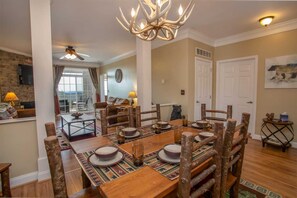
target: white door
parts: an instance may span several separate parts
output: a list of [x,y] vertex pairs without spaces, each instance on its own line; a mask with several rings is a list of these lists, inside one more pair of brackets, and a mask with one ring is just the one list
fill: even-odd
[[257,66],[257,57],[256,56],[252,57],[249,57],[237,59],[218,61],[217,66],[217,92],[216,109],[222,110],[226,110],[228,105],[233,105],[233,118],[237,120],[237,123],[240,123],[243,111],[251,114],[249,128],[249,133],[250,131],[253,135],[255,131],[255,110],[256,106]]
[[207,109],[211,109],[212,93],[212,61],[207,60],[199,58],[195,58],[195,103],[194,105],[195,109],[194,116],[194,120],[200,120],[201,118],[201,104],[205,102]]

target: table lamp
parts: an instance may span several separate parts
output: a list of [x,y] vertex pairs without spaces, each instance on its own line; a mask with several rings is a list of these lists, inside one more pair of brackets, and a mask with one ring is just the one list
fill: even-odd
[[128,95],[129,96],[127,97],[132,99],[131,104],[133,107],[134,103],[134,98],[137,98],[136,92],[134,91],[130,91]]
[[15,93],[13,92],[8,92],[5,97],[4,100],[4,101],[9,102],[10,102],[11,106],[15,106],[14,101],[15,101],[19,100]]

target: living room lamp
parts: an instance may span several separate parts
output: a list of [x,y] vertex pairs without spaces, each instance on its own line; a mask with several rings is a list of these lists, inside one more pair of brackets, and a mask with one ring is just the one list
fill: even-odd
[[9,102],[10,102],[11,106],[15,106],[14,101],[15,101],[19,100],[15,93],[13,92],[8,92],[5,97],[4,100],[4,101]]
[[129,96],[127,97],[132,99],[131,104],[133,107],[134,103],[134,98],[137,98],[136,92],[134,91],[130,91],[128,95]]

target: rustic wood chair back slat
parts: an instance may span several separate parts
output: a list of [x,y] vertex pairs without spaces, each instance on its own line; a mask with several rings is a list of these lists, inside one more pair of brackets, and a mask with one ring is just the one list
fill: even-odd
[[[108,132],[108,128],[110,128],[118,126],[125,126],[134,127],[134,123],[133,112],[132,107],[127,107],[127,112],[120,114],[115,115],[107,116],[107,112],[106,109],[102,109],[100,112],[101,124],[101,131],[102,135],[106,135]],[[110,119],[119,119],[117,118],[121,119],[122,118],[126,118],[127,121],[121,121],[113,124],[109,124],[108,121]]]
[[[141,108],[140,106],[136,106],[135,111],[135,119],[136,121],[135,120],[136,126],[137,128],[142,126],[142,124],[141,123],[146,121],[155,120],[160,121],[161,119],[161,117],[160,104],[156,104],[156,109],[154,110],[149,111],[145,111],[141,112]],[[145,114],[154,114],[156,115],[152,117],[148,117],[142,118],[143,115],[147,115]]]
[[[205,193],[205,192],[210,191],[212,195],[212,197],[217,198],[220,196],[221,178],[221,156],[222,152],[223,132],[223,123],[215,123],[215,135],[206,139],[199,143],[194,146],[194,138],[192,133],[188,132],[184,132],[182,135],[182,149],[180,167],[180,173],[178,185],[178,197],[182,198],[191,197],[198,197]],[[210,143],[213,142],[213,147],[196,160],[192,162],[192,155],[193,149],[199,149],[203,146]],[[196,175],[191,176],[191,171],[200,165],[208,160],[212,160],[211,161],[210,165]],[[202,186],[197,185],[202,181],[204,182]],[[194,190],[192,189],[194,186]]]
[[[226,119],[231,119],[232,117],[232,105],[227,105],[227,111],[219,110],[210,110],[206,109],[206,104],[201,104],[201,119],[204,120],[222,121],[224,122],[228,120]],[[223,114],[227,117],[224,118],[212,116],[207,116],[207,113],[214,114]]]

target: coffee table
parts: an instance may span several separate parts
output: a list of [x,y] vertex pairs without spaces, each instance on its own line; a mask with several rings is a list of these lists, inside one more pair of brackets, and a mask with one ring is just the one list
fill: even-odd
[[[96,120],[95,116],[89,115],[85,115],[85,114],[77,118],[77,119],[70,115],[61,115],[61,121],[62,129],[64,129],[64,126],[67,125],[68,127],[68,136],[69,142],[75,134],[83,135],[93,133],[96,137]],[[71,132],[71,128],[77,130],[72,130]],[[89,127],[93,125],[93,129],[92,127]],[[83,132],[84,133],[79,133],[79,132]]]

